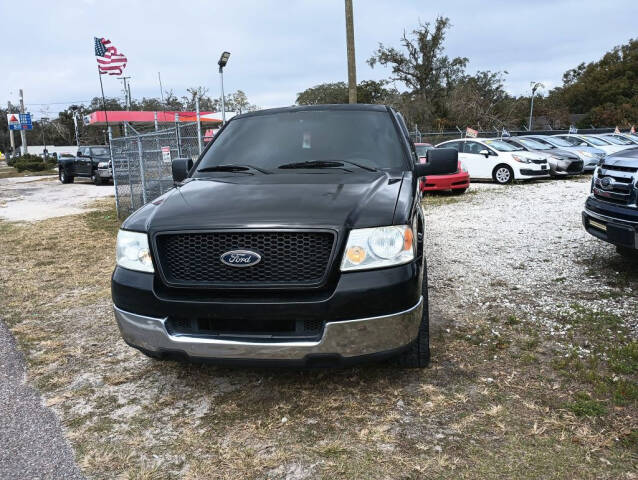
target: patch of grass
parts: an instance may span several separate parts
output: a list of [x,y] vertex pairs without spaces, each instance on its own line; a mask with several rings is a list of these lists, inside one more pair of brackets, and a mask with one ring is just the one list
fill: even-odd
[[566,403],[564,407],[576,415],[581,417],[583,416],[592,417],[606,415],[607,413],[607,409],[603,403],[592,399],[588,394],[581,392],[575,395],[574,401]]
[[57,175],[57,169],[53,169],[49,170],[33,172],[29,171],[25,171],[19,172],[16,168],[10,167],[0,167],[0,179],[7,178],[21,177],[44,176],[49,176]]
[[635,374],[638,370],[638,341],[635,340],[625,345],[618,347],[613,347],[609,353],[609,367],[614,373],[625,374]]
[[511,326],[519,325],[522,321],[514,314],[511,314],[506,317],[504,324]]
[[472,190],[471,188],[463,194],[455,194],[448,192],[432,192],[428,193],[423,196],[422,205],[425,207],[434,207],[453,204],[461,202],[470,201],[474,195],[476,195],[480,192],[477,190]]
[[105,201],[100,201],[102,208],[88,212],[84,217],[88,228],[94,232],[104,232],[108,234],[116,234],[122,222],[118,219],[114,201],[112,200],[107,200]]

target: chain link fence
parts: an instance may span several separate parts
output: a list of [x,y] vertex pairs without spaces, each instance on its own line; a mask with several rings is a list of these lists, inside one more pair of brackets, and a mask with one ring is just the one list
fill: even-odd
[[173,127],[148,133],[133,135],[111,139],[110,143],[118,216],[124,218],[140,207],[154,199],[173,187],[171,160],[177,158],[191,158],[195,161],[205,145],[205,139],[196,122],[195,123],[177,124]]

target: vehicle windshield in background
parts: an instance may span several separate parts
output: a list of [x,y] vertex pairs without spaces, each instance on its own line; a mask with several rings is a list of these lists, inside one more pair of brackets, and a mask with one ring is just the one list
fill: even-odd
[[507,152],[514,151],[520,151],[524,149],[521,147],[512,145],[506,142],[499,140],[485,140],[484,143],[495,149],[499,151]]
[[108,149],[104,148],[92,148],[91,151],[92,155],[97,156],[108,156],[109,154]]
[[552,138],[552,141],[557,144],[562,140],[565,142],[565,146],[576,146],[587,145],[585,141],[579,138],[575,137],[563,137],[559,139],[557,138]]
[[572,144],[568,142],[561,138],[554,137],[548,138],[550,139],[541,138],[535,139],[538,141],[547,143],[555,147],[569,147],[573,146]]
[[249,116],[232,120],[210,147],[199,164],[194,177],[204,177],[215,171],[220,172],[215,167],[222,166],[227,173],[230,166],[248,166],[254,174],[260,169],[275,173],[291,173],[297,171],[290,166],[295,163],[295,168],[306,170],[298,165],[307,162],[316,162],[307,166],[314,171],[336,167],[338,162],[343,161],[348,171],[359,168],[355,164],[361,165],[362,169],[385,169],[404,168],[405,154],[398,134],[390,115],[386,111],[328,110],[306,110]]
[[547,150],[552,148],[553,147],[547,144],[543,143],[539,141],[528,139],[519,139],[517,140],[528,148],[534,150]]
[[634,144],[630,140],[619,137],[617,137],[605,136],[605,140],[618,145],[632,145]]
[[418,157],[426,157],[427,153],[427,151],[433,148],[432,146],[424,145],[415,145],[416,152]]
[[583,137],[593,144],[597,146],[600,146],[611,145],[611,143],[605,140],[596,137],[586,136],[588,137]]

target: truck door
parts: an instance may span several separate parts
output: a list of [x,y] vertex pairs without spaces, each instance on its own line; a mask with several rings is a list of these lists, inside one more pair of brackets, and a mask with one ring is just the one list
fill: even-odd
[[80,150],[82,154],[78,159],[79,160],[75,163],[77,171],[76,175],[80,176],[89,177],[91,176],[91,151],[90,147],[82,147]]

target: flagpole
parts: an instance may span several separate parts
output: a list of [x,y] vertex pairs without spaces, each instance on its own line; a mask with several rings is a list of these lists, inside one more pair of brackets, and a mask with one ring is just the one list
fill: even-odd
[[110,127],[109,125],[104,93],[102,80],[101,77],[101,73],[98,64],[98,74],[100,83],[103,106],[103,110],[105,115],[106,130],[108,134],[108,140],[109,156],[112,162],[111,139]]
[[101,77],[101,73],[98,65],[97,67],[101,90],[102,99],[103,105],[103,110],[105,114],[105,119],[107,130],[108,130],[109,125],[108,120],[107,109],[106,111],[105,97],[103,87],[103,83]]

